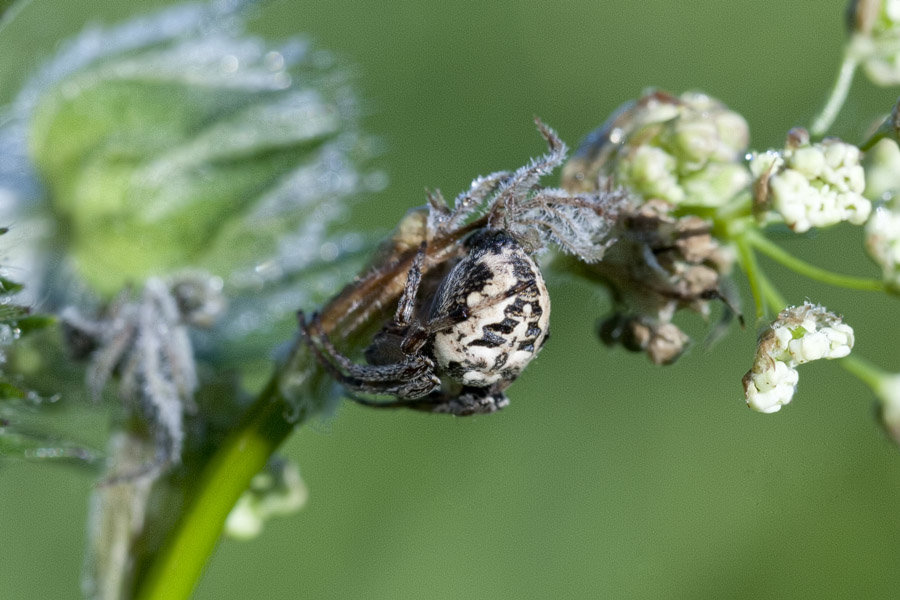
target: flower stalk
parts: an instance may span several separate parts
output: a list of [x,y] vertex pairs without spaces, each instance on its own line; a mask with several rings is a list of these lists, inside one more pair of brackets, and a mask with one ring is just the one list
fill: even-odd
[[848,44],[845,49],[842,61],[838,73],[827,100],[822,109],[814,119],[809,132],[816,137],[821,137],[829,130],[845,103],[854,78],[855,73],[860,63],[859,53],[852,44]]
[[890,291],[883,281],[877,279],[857,277],[835,273],[808,263],[786,251],[761,234],[757,229],[749,228],[743,234],[749,245],[784,266],[810,279],[822,282],[830,285],[863,291],[884,292]]

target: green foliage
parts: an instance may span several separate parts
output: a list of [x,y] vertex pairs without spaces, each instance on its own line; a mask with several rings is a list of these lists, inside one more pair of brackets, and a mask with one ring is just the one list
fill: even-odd
[[[191,64],[189,47],[151,47],[135,54],[112,57],[64,79],[39,103],[32,121],[30,146],[37,167],[49,186],[55,218],[66,224],[67,245],[79,271],[91,286],[108,297],[124,285],[190,265],[223,276],[245,269],[278,252],[277,239],[300,228],[312,208],[295,201],[288,211],[274,198],[300,164],[311,170],[325,170],[328,152],[334,152],[334,139],[353,115],[339,107],[339,92],[333,84],[307,89],[320,76],[307,66],[293,73],[264,66],[265,55],[240,56],[243,61],[253,61],[231,76],[218,64]],[[286,86],[292,76],[302,82],[299,89]],[[308,192],[326,194],[325,188]]]
[[23,289],[23,285],[0,276],[0,460],[57,460],[76,461],[88,465],[96,460],[96,454],[87,448],[67,439],[54,431],[42,409],[46,403],[53,403],[58,398],[45,398],[30,388],[27,381],[20,372],[9,368],[9,363],[15,363],[15,355],[25,344],[22,338],[38,333],[57,322],[52,316],[32,314],[30,308],[16,303],[15,295]]

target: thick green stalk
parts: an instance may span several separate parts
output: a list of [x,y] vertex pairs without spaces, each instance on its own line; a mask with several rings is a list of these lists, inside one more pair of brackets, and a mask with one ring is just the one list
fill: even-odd
[[765,313],[765,302],[761,283],[759,277],[761,271],[752,249],[749,244],[742,238],[738,238],[734,240],[738,252],[739,260],[748,280],[755,306],[755,315],[757,319],[762,318]]
[[187,508],[157,558],[142,579],[136,597],[142,600],[176,600],[189,598],[221,534],[224,522],[238,498],[248,488],[250,481],[265,465],[271,455],[293,430],[295,424],[284,418],[289,406],[280,392],[280,382],[277,374],[260,395],[246,416],[242,424],[221,446],[203,472],[196,496]]

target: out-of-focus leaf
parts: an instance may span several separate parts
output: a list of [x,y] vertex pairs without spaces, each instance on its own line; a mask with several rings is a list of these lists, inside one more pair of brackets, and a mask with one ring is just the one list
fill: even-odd
[[258,39],[231,36],[224,30],[203,36],[168,39],[130,52],[104,57],[61,80],[40,100],[31,127],[32,158],[50,188],[53,211],[67,225],[68,239],[79,272],[100,292],[114,293],[127,283],[192,265],[223,276],[258,268],[275,258],[279,269],[298,258],[281,256],[284,235],[295,234],[304,222],[317,221],[316,228],[306,228],[307,254],[326,243],[328,225],[343,215],[343,198],[361,185],[350,156],[363,149],[354,128],[353,104],[340,74],[318,67],[307,44],[296,42],[275,50]]
[[[4,400],[13,398],[18,399],[22,399],[26,397],[26,392],[20,388],[8,382],[0,380],[0,403]],[[0,426],[2,426],[3,422],[0,422]]]
[[12,281],[4,277],[0,276],[0,294],[11,294],[19,291],[24,287],[20,284]]
[[[20,319],[26,318],[30,313],[29,308],[12,304],[5,304],[7,305],[0,304],[0,323],[4,323],[15,322]],[[2,336],[2,330],[0,330],[0,336]]]
[[[358,267],[364,239],[357,232],[341,231],[353,196],[383,184],[383,177],[363,174],[357,164],[373,155],[373,142],[357,130],[357,110],[346,72],[332,57],[301,39],[275,45],[241,32],[241,16],[211,5],[182,5],[108,29],[91,29],[71,41],[28,83],[15,102],[5,132],[0,129],[0,147],[22,164],[0,165],[0,184],[39,207],[58,252],[93,293],[107,299],[126,286],[187,268],[200,269],[221,277],[231,308],[217,334],[243,341],[250,337],[269,348],[292,328],[295,309],[319,304]],[[73,279],[52,274],[43,278],[48,287]],[[21,177],[31,169],[43,183],[44,190]],[[206,346],[227,353],[227,344],[216,342]],[[46,294],[25,281],[32,294]]]
[[2,24],[7,15],[7,11],[12,7],[16,0],[0,0],[0,24]]
[[18,327],[22,335],[25,335],[34,331],[47,327],[56,323],[56,319],[53,317],[45,315],[30,315],[21,318],[17,321]]

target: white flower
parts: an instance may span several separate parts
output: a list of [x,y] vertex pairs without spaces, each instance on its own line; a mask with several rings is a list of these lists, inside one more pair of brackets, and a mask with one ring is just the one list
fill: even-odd
[[865,188],[865,173],[860,163],[861,153],[857,147],[832,138],[810,145],[806,131],[794,130],[785,149],[779,152],[755,153],[750,158],[750,170],[763,188],[762,192],[764,197],[792,230],[801,234],[813,227],[823,227],[846,221],[859,225],[865,222],[871,211],[871,203],[861,195]]
[[887,207],[880,207],[875,210],[866,227],[866,247],[869,254],[882,268],[884,281],[895,288],[900,288],[900,214],[891,210]]
[[776,412],[791,400],[798,382],[797,366],[814,360],[842,358],[849,354],[854,344],[854,333],[851,327],[842,322],[839,317],[820,306],[807,303],[800,306],[787,308],[779,314],[777,319],[760,337],[754,363],[743,379],[746,403],[754,410],[765,413]]

